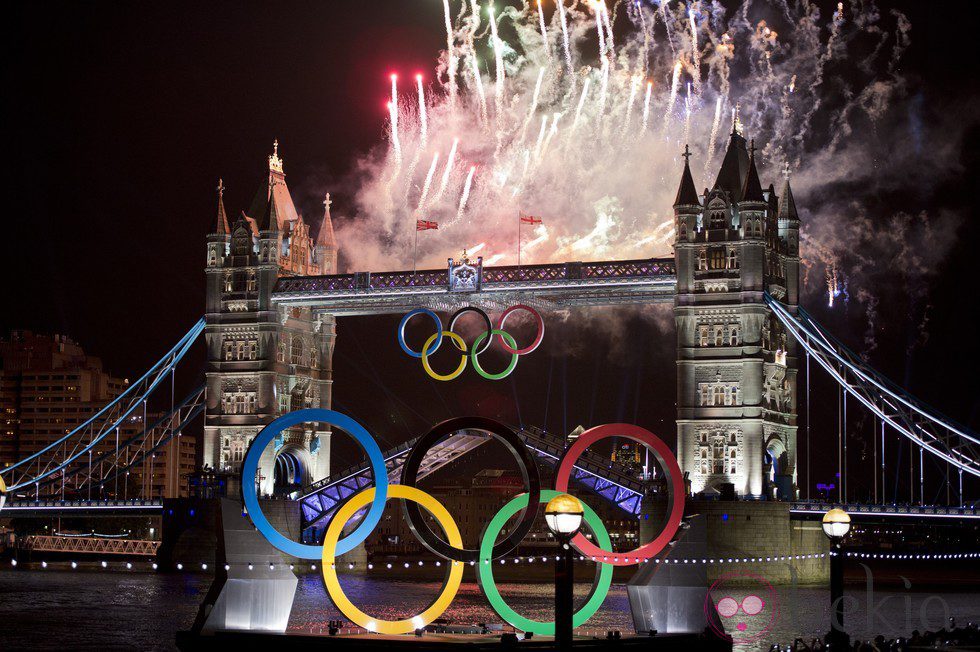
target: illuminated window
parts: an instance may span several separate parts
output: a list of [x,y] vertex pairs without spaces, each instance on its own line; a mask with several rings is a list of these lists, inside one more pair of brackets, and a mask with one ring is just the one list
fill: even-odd
[[705,249],[701,248],[698,253],[698,259],[697,268],[700,272],[700,270],[707,270],[707,255]]
[[737,269],[739,266],[738,250],[734,248],[729,250],[728,257],[728,269]]
[[720,247],[711,248],[710,255],[710,269],[715,270],[721,270],[725,269],[725,249]]

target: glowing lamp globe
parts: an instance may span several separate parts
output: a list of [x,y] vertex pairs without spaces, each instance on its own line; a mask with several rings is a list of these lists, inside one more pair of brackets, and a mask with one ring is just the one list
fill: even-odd
[[545,509],[545,520],[550,530],[561,538],[569,538],[579,531],[585,511],[580,501],[569,494],[559,494],[548,502]]
[[851,520],[850,517],[843,509],[837,508],[833,508],[826,513],[822,520],[822,527],[825,534],[832,539],[841,539],[849,532]]

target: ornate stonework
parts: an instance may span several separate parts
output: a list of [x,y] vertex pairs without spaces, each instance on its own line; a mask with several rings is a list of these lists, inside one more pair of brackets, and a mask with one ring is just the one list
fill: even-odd
[[795,491],[796,406],[796,347],[771,319],[762,296],[766,291],[786,302],[793,311],[798,301],[799,263],[798,251],[799,221],[787,179],[780,199],[772,185],[763,190],[754,161],[741,134],[734,131],[713,189],[698,194],[687,162],[675,204],[677,288],[675,314],[678,342],[678,455],[682,470],[688,474],[693,492],[713,491],[730,482],[739,495],[793,498]]
[[[303,407],[330,407],[335,324],[331,316],[314,317],[309,309],[278,310],[272,303],[271,294],[277,278],[290,275],[316,275],[336,272],[336,250],[328,208],[320,221],[320,232],[315,242],[305,221],[297,212],[286,184],[277,144],[269,160],[268,174],[247,213],[243,212],[233,225],[227,225],[223,203],[223,184],[219,185],[218,215],[215,232],[208,236],[206,268],[207,290],[208,397],[205,426],[204,464],[230,472],[238,471],[246,447],[262,427],[281,414]],[[286,433],[285,439],[302,450],[291,449],[294,458],[313,466],[302,470],[304,481],[325,476],[329,471],[329,430],[321,425],[305,424]],[[271,493],[275,482],[276,458],[280,451],[271,445],[260,460],[261,493]]]

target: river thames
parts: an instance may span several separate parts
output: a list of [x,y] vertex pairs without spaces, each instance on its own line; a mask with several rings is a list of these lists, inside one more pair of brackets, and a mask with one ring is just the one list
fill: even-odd
[[[211,579],[204,574],[162,574],[93,570],[64,570],[51,568],[44,570],[0,570],[0,619],[4,652],[23,649],[120,649],[173,650],[176,631],[189,628]],[[907,636],[914,630],[941,629],[952,616],[961,624],[980,621],[980,604],[974,591],[898,590],[892,587],[867,591],[863,585],[848,585],[847,630],[856,638]],[[772,643],[790,643],[796,637],[822,636],[827,630],[829,593],[824,588],[798,587],[776,587],[778,614],[769,632],[757,641],[735,646],[741,650],[767,650]],[[349,597],[365,611],[384,618],[402,618],[423,609],[438,591],[437,583],[356,576],[346,576],[341,579]],[[288,629],[297,632],[319,632],[330,619],[341,617],[326,597],[319,575],[301,574]],[[518,612],[537,619],[551,620],[552,587],[546,583],[500,584],[501,592]],[[602,636],[610,629],[633,633],[627,594],[624,585],[614,585],[600,611],[578,633],[594,632]],[[475,583],[464,583],[446,616],[456,624],[499,622]],[[749,592],[731,591],[727,593],[740,600]],[[577,585],[576,593],[584,595],[588,585]]]

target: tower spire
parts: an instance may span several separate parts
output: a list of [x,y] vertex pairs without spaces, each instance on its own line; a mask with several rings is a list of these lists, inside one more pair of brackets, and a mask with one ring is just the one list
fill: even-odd
[[214,233],[225,235],[230,235],[230,230],[225,208],[223,202],[223,195],[225,188],[223,184],[223,180],[219,178],[219,183],[216,189],[218,197],[217,200],[217,213]]
[[748,171],[745,177],[745,182],[741,194],[741,201],[765,202],[765,198],[763,194],[761,184],[757,170],[755,160],[755,149],[754,139],[750,142],[749,153],[749,162]]
[[689,164],[689,160],[691,155],[688,145],[685,145],[685,149],[682,155],[685,160],[684,168],[681,180],[675,200],[674,206],[685,205],[700,205],[700,201],[693,179]]
[[326,193],[323,201],[324,211],[316,241],[316,246],[321,247],[334,248],[336,244],[330,211],[330,207],[332,203],[330,197],[330,193]]
[[793,220],[798,221],[799,219],[790,183],[790,179],[791,173],[789,164],[786,163],[783,173],[785,177],[780,198],[778,216],[779,220]]
[[276,181],[270,178],[269,185],[269,196],[262,219],[260,221],[260,227],[262,231],[269,232],[278,233],[280,229],[280,218],[278,212],[274,195],[274,186]]

